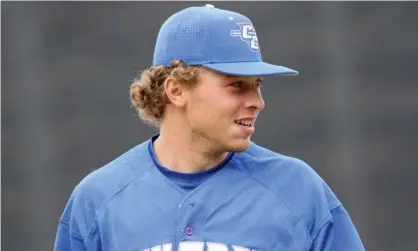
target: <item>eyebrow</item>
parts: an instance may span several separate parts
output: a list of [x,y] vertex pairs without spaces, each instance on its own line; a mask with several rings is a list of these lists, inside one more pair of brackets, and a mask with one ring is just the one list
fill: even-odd
[[224,75],[224,78],[229,79],[240,77],[238,76],[228,75]]
[[[228,79],[241,78],[245,76],[237,76],[229,75],[225,75],[227,80]],[[262,77],[257,77],[257,80],[264,80],[264,78]]]

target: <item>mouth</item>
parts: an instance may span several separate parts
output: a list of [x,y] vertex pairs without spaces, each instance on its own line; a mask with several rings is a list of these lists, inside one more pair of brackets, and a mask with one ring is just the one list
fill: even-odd
[[241,125],[239,126],[244,126],[249,128],[253,127],[254,123],[255,120],[253,119],[239,119],[241,120],[237,120],[233,121],[235,122],[235,124]]

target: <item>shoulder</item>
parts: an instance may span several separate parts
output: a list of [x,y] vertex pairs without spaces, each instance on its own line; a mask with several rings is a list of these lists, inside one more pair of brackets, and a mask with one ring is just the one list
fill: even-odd
[[341,203],[324,180],[318,174],[311,166],[302,160],[271,151],[254,143],[252,143],[249,149],[243,153],[237,154],[241,156],[235,159],[236,165],[251,176],[255,180],[263,185],[277,195],[282,202],[287,205],[290,211],[303,221],[308,231],[313,235],[321,225],[332,217],[331,212],[334,208],[339,207]]
[[139,177],[148,171],[151,165],[151,161],[148,151],[148,141],[147,141],[136,146],[102,167],[92,172],[82,179],[75,187],[72,193],[60,220],[76,226],[80,236],[86,237],[94,224],[96,216],[105,205],[114,197],[121,193],[127,187]]
[[151,161],[148,151],[148,141],[136,146],[102,167],[88,174],[76,187],[74,191],[77,194],[91,195],[95,194],[100,201],[105,200],[118,192],[131,182],[147,171],[150,165]]
[[250,147],[246,152],[239,153],[240,158],[235,159],[240,163],[240,167],[251,174],[259,177],[268,182],[277,183],[277,179],[280,178],[280,181],[291,180],[307,186],[318,186],[323,185],[324,181],[309,164],[302,160],[294,157],[284,155],[258,145],[252,142]]

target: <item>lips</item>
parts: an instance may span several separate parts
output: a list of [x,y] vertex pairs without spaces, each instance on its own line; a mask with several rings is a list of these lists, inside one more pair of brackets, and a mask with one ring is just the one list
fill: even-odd
[[243,119],[239,120],[233,121],[237,124],[249,127],[252,127],[253,125],[253,123],[254,121],[250,119]]
[[238,126],[241,132],[244,133],[245,137],[247,137],[253,134],[255,130],[254,125],[255,119],[250,118],[252,119],[244,118],[246,119],[239,119],[234,121]]

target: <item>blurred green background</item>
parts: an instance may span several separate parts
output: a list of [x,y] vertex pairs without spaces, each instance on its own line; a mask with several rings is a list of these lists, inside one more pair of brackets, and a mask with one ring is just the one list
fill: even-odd
[[186,7],[208,3],[248,15],[255,25],[264,59],[269,62],[285,65],[301,72],[297,77],[267,77],[264,84],[264,96],[267,106],[260,116],[253,140],[275,151],[300,158],[309,163],[328,183],[347,208],[368,250],[391,251],[418,251],[418,2],[1,2],[2,160],[2,248],[7,251],[30,250],[35,251],[52,250],[59,217],[74,186],[88,173],[102,166],[155,133],[156,129],[143,125],[130,107],[128,92],[130,83],[140,70],[151,65],[154,45],[159,27],[169,15]]

